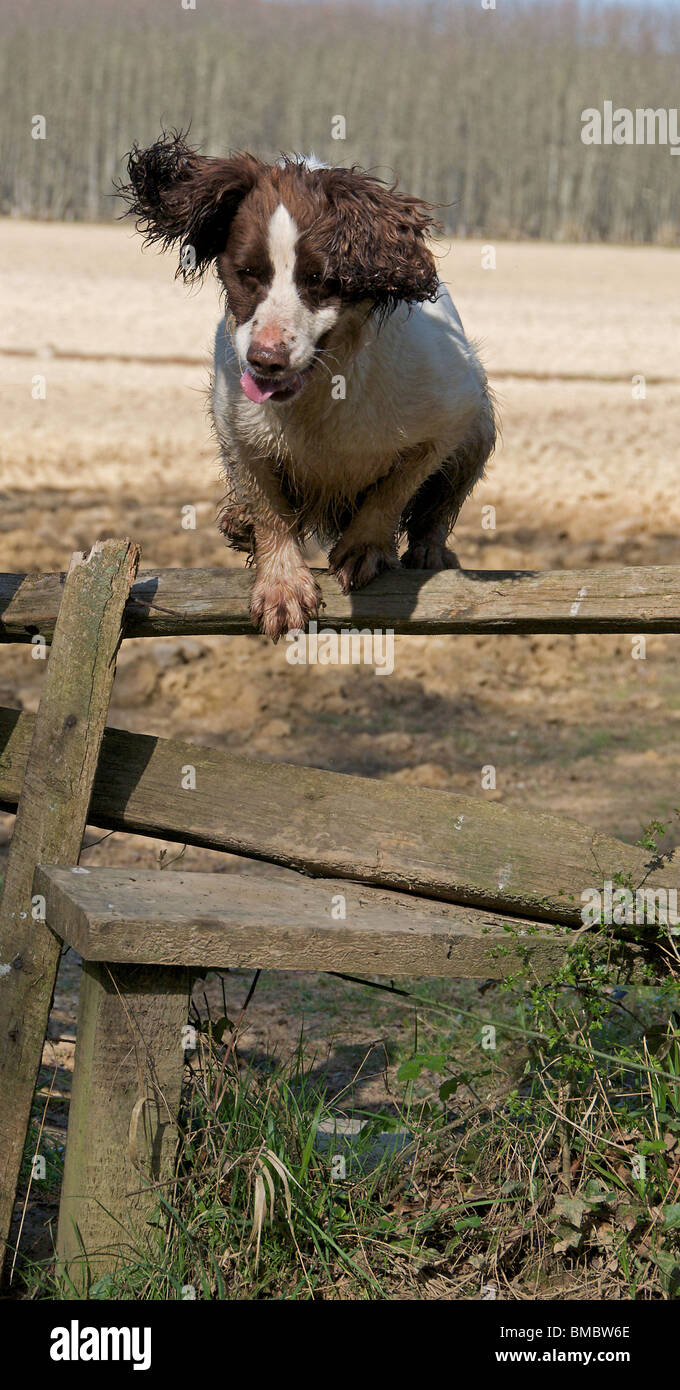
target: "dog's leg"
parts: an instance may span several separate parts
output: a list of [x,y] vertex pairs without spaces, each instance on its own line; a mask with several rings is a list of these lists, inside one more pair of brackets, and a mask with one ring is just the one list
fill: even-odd
[[405,508],[402,519],[402,529],[406,530],[408,544],[401,563],[409,569],[436,570],[446,568],[460,568],[455,552],[447,547],[446,543],[465,500],[483,474],[485,465],[495,446],[495,425],[492,404],[488,400],[472,434],[421,486]]
[[345,593],[361,587],[386,569],[398,567],[397,535],[403,510],[414,493],[438,467],[439,455],[432,445],[423,445],[401,454],[390,471],[366,492],[359,508],[346,530],[331,550],[329,558],[330,570],[337,578]]
[[247,510],[253,533],[256,574],[251,600],[251,617],[264,633],[276,641],[285,632],[304,629],[308,621],[317,616],[320,604],[320,591],[302,555],[295,517],[279,486],[272,465],[264,460],[249,460]]
[[255,543],[251,512],[243,493],[243,470],[239,465],[238,456],[234,454],[219,414],[213,406],[213,427],[219,442],[226,488],[218,523],[220,531],[231,548],[253,555]]
[[459,567],[455,554],[446,548],[446,540],[463,503],[484,470],[485,463],[493,451],[496,436],[492,395],[485,390],[481,405],[462,442],[444,463],[433,446],[423,445],[400,456],[392,470],[367,492],[356,514],[330,554],[330,566],[345,592],[362,586],[382,571],[398,565],[397,536],[405,530],[408,538],[408,547],[402,561],[407,567],[433,569]]
[[255,524],[255,548],[256,578],[251,600],[251,617],[264,633],[276,641],[286,632],[304,630],[309,620],[317,617],[320,604],[320,590],[303,558],[298,542],[287,525],[280,526],[273,524],[261,525]]

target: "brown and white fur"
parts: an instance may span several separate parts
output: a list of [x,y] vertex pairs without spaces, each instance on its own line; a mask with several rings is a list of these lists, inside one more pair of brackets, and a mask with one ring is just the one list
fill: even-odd
[[220,526],[231,544],[254,555],[256,574],[251,609],[254,620],[271,638],[302,627],[318,614],[320,593],[301,551],[304,538],[313,533],[330,543],[330,567],[346,593],[399,564],[397,541],[405,533],[407,545],[400,564],[427,571],[459,565],[446,542],[463,502],[481,475],[495,444],[494,412],[485,374],[446,289],[439,281],[427,234],[432,226],[431,207],[356,169],[330,168],[295,156],[270,166],[245,153],[222,159],[199,156],[177,134],[129,156],[129,183],[123,191],[148,240],[182,246],[182,270],[199,274],[213,261],[226,292],[227,314],[216,332],[212,413],[229,491]]

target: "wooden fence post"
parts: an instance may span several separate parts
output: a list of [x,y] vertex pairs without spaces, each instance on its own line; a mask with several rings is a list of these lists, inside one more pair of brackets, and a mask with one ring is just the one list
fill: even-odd
[[61,943],[41,919],[40,904],[33,901],[33,879],[36,863],[78,864],[114,676],[124,608],[139,562],[139,548],[126,539],[97,542],[86,557],[79,552],[73,556],[64,589],[22,789],[0,907],[0,1263],[5,1256],[30,1112],[52,999]]
[[[181,967],[164,968],[84,962],[79,1002],[77,1042],[57,1240],[60,1272],[67,1274],[74,1294],[82,1295],[96,1276],[111,1271],[125,1258],[139,1260],[146,1245],[143,1222],[157,1204],[156,1185],[170,1199],[177,1140],[176,1118],[179,1105],[184,1059],[183,1028],[187,1021],[191,972]],[[159,875],[159,894],[162,901],[164,875]]]

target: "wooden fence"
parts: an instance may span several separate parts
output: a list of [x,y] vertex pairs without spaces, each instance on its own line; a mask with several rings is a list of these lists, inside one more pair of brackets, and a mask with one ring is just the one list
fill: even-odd
[[[181,1040],[192,970],[241,966],[412,975],[503,977],[529,959],[538,979],[553,974],[577,936],[582,941],[581,892],[610,880],[656,890],[680,889],[680,856],[663,858],[556,815],[532,813],[468,797],[239,757],[222,750],[104,728],[120,637],[252,633],[248,607],[252,576],[245,571],[137,571],[137,547],[111,540],[74,559],[67,575],[0,575],[0,641],[53,643],[38,715],[0,709],[0,806],[18,814],[0,909],[0,1172],[0,1238],[6,1243],[60,949],[65,940],[84,956],[76,1058],[58,1239],[59,1258],[84,1289],[93,1273],[125,1256],[121,1228],[147,1215],[157,1184],[171,1176],[184,1055]],[[547,572],[392,573],[346,598],[326,572],[318,575],[325,605],[320,626],[391,629],[399,633],[680,632],[680,568]],[[289,870],[273,883],[266,877],[78,868],[85,823],[233,852]],[[652,949],[622,928],[614,937],[593,931],[585,938],[619,980],[662,978],[678,957],[672,937]],[[195,787],[183,791],[181,773],[188,763],[195,768]],[[329,907],[341,894],[346,916],[337,922]]]
[[[327,570],[315,571],[324,604],[319,623],[328,629],[352,625],[410,634],[475,633],[557,633],[680,632],[680,567],[662,567],[544,572],[516,571],[444,571],[434,573],[400,570],[379,577],[366,588],[345,597]],[[252,573],[242,570],[142,570],[132,588],[124,613],[124,637],[253,633],[249,610]],[[0,642],[31,641],[36,634],[52,638],[65,582],[65,574],[0,574]]]

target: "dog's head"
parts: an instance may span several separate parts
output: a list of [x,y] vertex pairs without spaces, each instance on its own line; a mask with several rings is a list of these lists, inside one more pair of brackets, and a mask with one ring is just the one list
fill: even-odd
[[175,134],[142,151],[135,147],[128,159],[129,184],[120,189],[148,241],[180,246],[180,272],[187,277],[199,275],[214,261],[226,291],[228,307],[235,322],[235,346],[245,370],[240,384],[253,402],[290,400],[303,388],[324,350],[331,351],[343,320],[358,308],[386,316],[401,302],[412,303],[434,298],[438,288],[437,267],[425,237],[433,225],[431,205],[391,189],[371,175],[354,168],[330,168],[295,157],[269,165],[244,152],[222,159],[201,156]]

